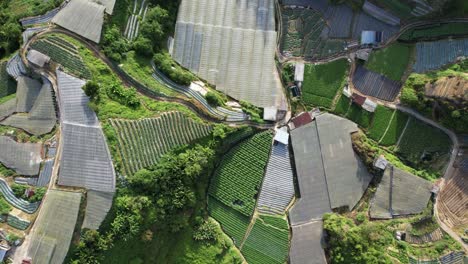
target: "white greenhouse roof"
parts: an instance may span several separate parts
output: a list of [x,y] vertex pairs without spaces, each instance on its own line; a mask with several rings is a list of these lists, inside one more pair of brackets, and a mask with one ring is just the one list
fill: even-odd
[[275,9],[273,0],[254,0],[246,1],[224,0],[183,0],[180,5],[176,27],[174,46],[172,54],[175,60],[201,77],[216,86],[217,90],[221,91],[238,100],[245,100],[259,107],[275,106],[282,110],[288,109],[275,63],[275,58],[277,34],[275,30]]
[[79,35],[96,43],[100,43],[101,32],[104,19],[104,12],[106,8],[102,5],[88,0],[71,0],[52,20],[52,22]]
[[297,62],[295,65],[295,71],[294,80],[302,82],[304,79],[304,72],[305,64],[302,62]]
[[276,129],[276,133],[274,139],[274,140],[281,143],[285,145],[288,145],[289,141],[289,133],[286,131],[282,129],[278,129],[277,131]]

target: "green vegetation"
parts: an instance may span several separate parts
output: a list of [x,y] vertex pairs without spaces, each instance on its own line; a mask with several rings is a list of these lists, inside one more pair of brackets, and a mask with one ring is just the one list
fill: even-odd
[[74,75],[81,78],[90,79],[91,75],[89,71],[83,62],[81,57],[79,56],[77,48],[72,45],[65,40],[61,38],[55,36],[51,36],[37,41],[32,44],[31,47],[36,50],[49,56],[51,60],[63,66],[65,70]]
[[4,215],[7,214],[13,209],[11,205],[4,199],[3,195],[0,195],[0,215]]
[[405,44],[397,43],[390,46],[380,50],[374,51],[371,54],[368,61],[366,63],[366,68],[373,71],[380,73],[395,81],[401,81],[403,75],[407,68],[409,62],[411,51],[413,48],[412,46]]
[[427,259],[437,258],[450,251],[458,250],[462,247],[447,235],[441,240],[432,244],[427,244],[422,247],[410,244],[404,241],[397,241],[393,234],[403,225],[419,217],[414,217],[411,219],[398,219],[386,221],[380,221],[364,222],[359,225],[354,224],[353,219],[333,213],[324,215],[324,228],[328,235],[328,241],[331,248],[329,252],[332,263],[351,263],[355,264],[360,263],[382,263],[389,264],[394,262],[389,256],[397,256],[398,259],[402,259],[403,263],[407,263],[407,255]]
[[167,76],[173,81],[178,84],[188,86],[192,81],[196,80],[195,76],[189,72],[184,70],[172,59],[168,53],[159,53],[154,55],[153,59],[156,66],[159,70]]
[[255,135],[234,147],[229,153],[224,156],[222,161],[215,173],[209,188],[209,193],[221,202],[230,207],[235,209],[246,216],[250,216],[253,212],[255,206],[256,196],[259,190],[263,177],[266,164],[267,163],[272,142],[272,134],[269,130]]
[[305,66],[304,79],[302,90],[303,94],[303,100],[306,105],[313,106],[319,106],[327,108],[331,108],[334,99],[337,93],[344,85],[346,73],[349,65],[345,58],[325,64],[317,65],[308,64]]
[[385,133],[386,130],[389,125],[389,121],[392,120],[395,111],[380,105],[378,105],[375,112],[374,111],[374,116],[372,122],[372,124],[368,132],[368,136],[372,139],[378,142],[382,137]]
[[128,120],[111,119],[110,122],[114,130],[118,140],[118,150],[122,158],[122,171],[126,175],[131,175],[141,169],[153,166],[165,154],[173,149],[190,143],[198,139],[208,136],[212,128],[211,126],[193,121],[188,118],[179,112],[173,112],[162,115],[158,118],[135,120],[134,121]]
[[[408,126],[405,131],[398,146],[398,150],[397,151],[404,160],[413,167],[420,167],[423,163],[434,167],[436,166],[435,162],[439,160],[446,161],[449,157],[452,144],[450,138],[445,133],[438,129],[423,123],[413,118],[409,122]],[[443,164],[438,164],[442,169],[445,165],[445,161]]]
[[468,28],[466,23],[460,22],[453,22],[450,23],[435,25],[409,29],[402,34],[399,39],[405,41],[416,41],[429,40],[441,38],[451,36],[460,36],[468,34]]
[[6,97],[15,93],[16,91],[16,87],[15,82],[11,79],[6,70],[7,62],[8,61],[1,61],[0,64],[0,103],[2,103],[9,100],[10,99],[3,99]]
[[345,96],[343,95],[341,95],[339,100],[337,102],[333,111],[336,114],[343,116],[345,116],[349,109],[351,104],[351,100]]
[[[279,218],[274,222],[267,224],[260,218],[258,218],[244,243],[241,251],[249,264],[261,264],[276,263],[280,264],[285,263],[289,250],[289,234],[288,229],[282,229],[283,227],[288,225],[286,220]],[[274,225],[278,223],[278,226]]]
[[264,224],[268,225],[284,230],[289,230],[289,225],[287,221],[282,217],[267,215],[261,215],[260,217]]
[[398,141],[407,123],[408,119],[408,115],[400,111],[396,111],[391,122],[388,124],[388,128],[386,134],[381,139],[380,144],[384,146],[386,146],[395,145]]
[[346,117],[356,123],[361,127],[364,128],[368,128],[370,124],[370,121],[372,117],[372,113],[369,112],[365,110],[360,106],[356,104],[352,104],[348,111],[346,115]]
[[449,77],[458,77],[468,79],[466,73],[468,70],[468,60],[464,60],[439,71],[431,72],[424,74],[418,74],[414,73],[410,75],[403,87],[401,99],[402,103],[416,109],[428,118],[434,119],[443,125],[459,133],[468,133],[468,108],[466,104],[462,103],[456,103],[448,99],[427,97],[425,94],[425,88],[426,84],[431,84],[442,78]]
[[249,115],[251,120],[258,123],[264,123],[263,116],[263,111],[262,109],[257,107],[250,103],[245,101],[241,101],[239,102],[242,107],[242,109],[245,113]]
[[224,231],[234,242],[238,246],[240,246],[242,242],[250,222],[250,218],[227,206],[210,195],[208,202],[208,208],[210,215],[220,223]]
[[[41,201],[44,196],[46,191],[47,191],[47,188],[43,187],[38,188],[14,183],[14,184],[11,185],[11,188],[16,197],[19,198],[26,200],[30,202],[37,202]],[[32,190],[35,194],[30,197],[29,198],[26,194],[26,190],[28,190],[28,189]]]
[[205,96],[205,97],[207,101],[211,106],[215,106],[215,107],[219,106],[223,106],[227,100],[224,98],[218,93],[211,91],[209,91]]

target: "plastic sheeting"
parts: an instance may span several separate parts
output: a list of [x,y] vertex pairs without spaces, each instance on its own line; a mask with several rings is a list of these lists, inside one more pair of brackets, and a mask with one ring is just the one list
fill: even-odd
[[31,176],[38,175],[41,161],[41,155],[42,145],[34,143],[18,143],[8,137],[4,136],[0,136],[0,162],[6,167],[15,170],[18,174],[23,175]]

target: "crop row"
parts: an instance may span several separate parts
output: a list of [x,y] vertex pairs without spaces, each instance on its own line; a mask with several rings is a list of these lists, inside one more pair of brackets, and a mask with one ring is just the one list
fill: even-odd
[[143,168],[154,165],[162,156],[175,147],[190,143],[197,139],[207,136],[211,130],[211,126],[195,122],[189,119],[179,112],[170,112],[158,118],[137,120],[138,121],[118,120],[111,120],[112,125],[116,131],[118,137],[120,153],[121,152],[124,165],[125,174],[132,174]]
[[[267,264],[276,263],[280,264],[285,262],[288,255],[289,247],[289,234],[288,230],[283,230],[265,224],[259,219],[257,219],[242,248],[241,251],[248,263],[255,264]],[[284,223],[281,226],[287,225],[286,220],[282,219]]]
[[388,128],[386,133],[385,134],[382,138],[380,142],[381,145],[388,146],[396,144],[408,120],[408,115],[400,111],[396,111],[391,122],[388,124]]
[[7,220],[8,225],[20,230],[25,230],[29,227],[30,223],[29,221],[25,220],[22,219],[13,215],[8,215]]
[[54,61],[59,64],[60,64],[68,70],[73,74],[86,79],[91,79],[91,74],[80,57],[76,54],[72,53],[64,48],[59,46],[54,43],[43,40],[39,40],[31,45],[32,48],[37,50],[47,55]]
[[208,208],[210,215],[220,223],[223,230],[234,242],[238,247],[242,242],[246,232],[249,225],[249,218],[240,213],[233,209],[226,206],[215,198],[209,195],[208,204]]
[[240,143],[224,156],[222,161],[215,173],[209,188],[209,193],[228,206],[237,210],[246,216],[250,216],[254,210],[256,197],[258,193],[268,159],[271,146],[272,134],[269,130],[265,132],[259,133],[248,139]]
[[395,111],[380,105],[379,105],[374,113],[372,124],[369,130],[368,136],[376,141],[380,140],[384,134]]

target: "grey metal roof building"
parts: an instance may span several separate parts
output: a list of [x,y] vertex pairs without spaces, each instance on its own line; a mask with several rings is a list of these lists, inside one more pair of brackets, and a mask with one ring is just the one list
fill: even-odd
[[38,264],[59,263],[63,263],[69,248],[76,222],[81,200],[81,194],[63,191],[49,190],[46,196],[39,214],[31,233],[31,242],[28,248],[28,256],[32,258],[34,262]]
[[390,165],[386,169],[384,175],[372,201],[370,211],[371,218],[384,219],[388,219],[394,216],[407,215],[420,213],[426,208],[431,195],[432,184],[428,181],[397,168]]
[[99,124],[97,117],[93,110],[88,105],[89,99],[82,89],[86,82],[82,80],[60,71],[56,71],[57,77],[59,102],[61,116],[60,117],[61,121],[71,124],[75,124],[89,126],[98,126]]
[[291,131],[291,137],[294,154],[300,197],[289,212],[290,221],[292,225],[297,225],[306,223],[312,220],[321,219],[323,214],[331,211],[330,202],[323,164],[317,127],[316,122],[313,122]]
[[50,62],[50,57],[40,52],[33,49],[32,49],[28,51],[27,56],[28,61],[42,68],[46,64]]
[[0,162],[6,167],[15,170],[18,174],[23,175],[31,176],[38,175],[41,161],[42,161],[41,155],[42,145],[34,143],[18,143],[12,139],[8,137],[4,136],[0,136]]
[[280,109],[287,109],[287,104],[274,60],[276,47],[277,33],[275,29],[275,12],[273,0],[253,0],[247,1],[225,0],[183,0],[179,8],[174,43],[173,56],[176,61],[216,86],[217,89],[238,100],[244,100],[260,107],[274,106]]
[[294,196],[293,172],[291,167],[288,146],[278,142],[277,144],[273,145],[266,171],[257,205],[259,212],[267,214],[284,214],[284,212]]
[[63,123],[62,128],[62,134],[63,142],[61,147],[62,151],[61,165],[59,171],[59,175],[58,184],[68,186],[82,187],[87,189],[106,192],[115,192],[115,175],[111,159],[101,127],[89,127],[78,125]]
[[102,222],[105,218],[110,209],[111,209],[114,195],[114,193],[108,192],[102,192],[90,190],[87,194],[87,203],[84,222],[83,223],[82,228],[85,228],[97,230],[100,226]]
[[292,235],[289,259],[291,264],[327,264],[323,248],[323,232],[322,221],[317,221],[301,225],[292,227]]
[[327,113],[316,117],[319,138],[326,178],[330,200],[331,207],[336,208],[346,206],[351,210],[357,203],[365,191],[372,178],[372,176],[352,148],[351,133],[358,131],[357,125],[349,120]]
[[92,1],[86,0],[71,0],[64,8],[59,11],[52,20],[52,22],[96,43],[100,43],[101,32],[104,20],[104,12],[106,7]]

